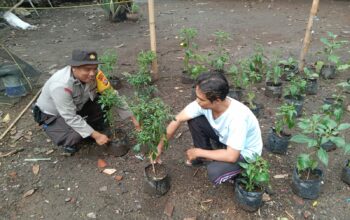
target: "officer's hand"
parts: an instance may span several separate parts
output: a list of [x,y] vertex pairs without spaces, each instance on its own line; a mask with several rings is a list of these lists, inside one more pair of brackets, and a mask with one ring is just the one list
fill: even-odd
[[96,143],[99,145],[103,145],[109,142],[110,141],[108,137],[107,136],[96,131],[94,131],[91,136],[91,137],[95,139]]

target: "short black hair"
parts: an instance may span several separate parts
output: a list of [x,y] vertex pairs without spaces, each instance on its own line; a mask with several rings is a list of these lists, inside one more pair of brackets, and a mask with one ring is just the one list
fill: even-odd
[[197,87],[198,86],[200,90],[204,93],[207,99],[211,102],[215,101],[215,100],[219,99],[223,101],[226,97],[229,91],[229,85],[227,80],[223,73],[213,73],[207,72],[209,73],[204,73],[198,76],[196,80],[195,86]]

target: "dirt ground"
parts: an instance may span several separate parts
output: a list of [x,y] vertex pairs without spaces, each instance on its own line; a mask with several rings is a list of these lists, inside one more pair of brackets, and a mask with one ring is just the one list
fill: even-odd
[[[274,192],[257,212],[249,213],[240,209],[234,201],[233,186],[227,183],[214,188],[207,178],[205,168],[189,168],[184,165],[185,151],[192,143],[190,135],[186,126],[180,128],[181,137],[171,141],[170,149],[162,156],[171,176],[171,190],[164,196],[156,198],[143,193],[142,187],[144,166],[148,163],[137,158],[131,150],[126,156],[119,158],[108,156],[101,147],[90,144],[72,157],[61,156],[62,151],[49,142],[44,132],[34,122],[28,110],[17,124],[15,129],[0,142],[0,152],[5,153],[22,147],[24,150],[12,156],[0,158],[0,219],[87,219],[95,214],[97,219],[182,219],[191,217],[202,219],[350,219],[350,188],[340,180],[341,168],[349,155],[345,155],[341,149],[331,152],[329,166],[324,168],[325,176],[320,197],[316,201],[300,199],[291,190],[291,175],[298,153],[304,150],[303,146],[291,145],[287,155],[274,155],[263,149],[263,155],[271,164],[271,183]],[[279,50],[284,58],[299,55],[312,1],[296,0],[264,0],[254,1],[238,0],[234,1],[226,0],[211,1],[159,0],[156,3],[156,21],[159,70],[161,77],[157,84],[161,97],[176,113],[191,101],[191,86],[180,84],[183,53],[179,45],[178,33],[182,27],[193,27],[199,30],[199,47],[203,53],[212,49],[214,44],[212,34],[217,30],[222,30],[230,33],[232,38],[227,47],[233,62],[252,53],[255,42],[263,45],[267,55]],[[138,22],[109,23],[100,7],[68,9],[42,10],[39,17],[25,18],[27,22],[37,25],[39,29],[32,31],[25,31],[8,28],[0,29],[3,44],[20,57],[35,66],[44,73],[38,83],[37,89],[43,84],[53,70],[63,67],[69,58],[73,48],[93,48],[101,53],[107,49],[115,49],[119,56],[117,75],[122,76],[121,72],[136,70],[136,56],[139,51],[149,49],[149,36],[146,3],[141,3],[144,19]],[[310,64],[316,60],[314,53],[322,48],[318,39],[329,31],[339,34],[342,39],[350,40],[350,1],[330,1],[321,1],[319,13],[315,19],[313,40],[307,60]],[[318,94],[314,96],[307,96],[304,108],[304,114],[309,114],[319,109],[323,98],[334,92],[336,84],[349,77],[349,70],[338,75],[336,79],[328,81],[321,80]],[[283,101],[268,98],[263,95],[263,83],[256,87],[258,103],[263,103],[265,107],[263,115],[259,119],[265,141],[269,127],[273,124],[275,110]],[[2,114],[10,113],[13,120],[34,95],[30,95],[13,107],[1,106]],[[97,166],[97,159],[104,159],[110,168],[114,168],[118,171],[112,176],[101,173]],[[163,214],[166,203],[175,206],[171,218]],[[26,158],[50,158],[50,161],[24,162]],[[131,89],[124,80],[122,94],[133,94]],[[132,125],[128,122],[117,124],[130,131]],[[40,169],[37,175],[33,174],[32,165],[39,165]],[[288,174],[286,178],[278,179],[272,177],[278,174]],[[119,182],[114,179],[115,174],[124,177]],[[25,197],[24,194],[33,189],[34,193]],[[345,116],[345,121],[349,122],[349,111]],[[0,132],[4,131],[7,125],[3,123]],[[345,102],[349,105],[349,94]]]

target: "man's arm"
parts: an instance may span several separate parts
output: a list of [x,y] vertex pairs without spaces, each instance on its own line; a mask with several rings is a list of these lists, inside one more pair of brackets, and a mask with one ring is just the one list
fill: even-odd
[[[182,122],[185,122],[191,119],[191,117],[187,115],[184,109],[175,117],[175,120],[171,121],[167,127],[166,136],[167,140],[170,140],[174,135],[176,131],[180,126]],[[157,161],[159,161],[159,156],[161,155],[164,145],[164,139],[163,137],[158,145],[158,156]]]
[[227,146],[227,149],[209,150],[207,150],[199,148],[192,148],[188,150],[187,151],[187,159],[191,161],[199,157],[201,158],[205,158],[209,160],[213,160],[218,161],[233,163],[237,161],[238,160],[240,155],[240,151]]

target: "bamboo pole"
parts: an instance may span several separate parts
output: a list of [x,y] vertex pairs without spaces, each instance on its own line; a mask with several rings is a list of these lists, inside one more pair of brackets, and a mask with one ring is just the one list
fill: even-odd
[[4,132],[0,137],[0,140],[2,140],[11,129],[22,116],[24,113],[31,105],[36,99],[39,95],[42,89],[40,89],[32,99],[27,105],[20,113],[17,117]]
[[302,72],[305,65],[305,57],[309,49],[311,38],[311,29],[313,24],[313,20],[317,13],[319,5],[319,0],[313,0],[312,6],[310,12],[310,14],[306,30],[305,35],[303,42],[303,47],[300,54],[299,65],[299,71]]
[[[154,0],[148,0],[149,19],[150,33],[150,37],[151,51],[153,51],[156,55],[157,50],[156,49],[156,38],[155,25],[154,6]],[[152,80],[155,81],[159,79],[158,68],[157,57],[152,63]]]

